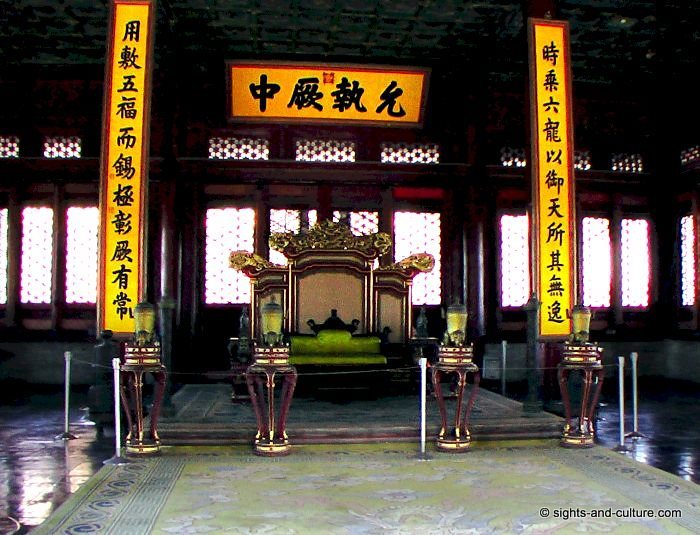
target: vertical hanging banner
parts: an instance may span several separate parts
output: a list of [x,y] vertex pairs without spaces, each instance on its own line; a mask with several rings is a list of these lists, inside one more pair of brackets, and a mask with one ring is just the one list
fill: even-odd
[[571,311],[576,299],[576,253],[573,157],[573,133],[569,39],[568,22],[538,19],[528,19],[530,80],[531,145],[533,200],[533,235],[535,243],[534,285],[539,303],[539,337],[565,339],[571,332]]
[[104,95],[100,181],[100,254],[98,330],[111,330],[117,335],[132,334],[134,330],[133,309],[145,296],[146,215],[148,180],[148,162],[151,78],[155,9],[155,0],[113,0],[111,4]]

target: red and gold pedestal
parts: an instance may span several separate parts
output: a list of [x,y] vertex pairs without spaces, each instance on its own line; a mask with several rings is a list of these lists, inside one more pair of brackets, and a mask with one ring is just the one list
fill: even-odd
[[[602,348],[594,344],[574,344],[566,343],[563,348],[562,359],[558,366],[558,380],[565,412],[566,420],[560,444],[564,447],[575,448],[585,448],[593,446],[595,437],[594,422],[594,414],[598,401],[603,382],[604,370],[601,360],[602,356]],[[577,417],[573,417],[569,391],[569,377],[572,371],[581,373],[583,383],[579,413]]]
[[[468,427],[470,415],[478,392],[480,378],[479,367],[473,363],[473,345],[455,347],[441,346],[438,353],[438,362],[432,365],[432,382],[441,418],[441,428],[437,439],[436,446],[438,450],[455,453],[467,451],[471,445],[471,437]],[[457,374],[455,419],[453,426],[448,428],[447,411],[441,385],[442,377],[449,374]],[[469,373],[473,375],[473,383],[467,404],[463,412],[463,399]]]
[[[252,405],[255,413],[258,427],[254,442],[254,454],[262,456],[280,456],[289,454],[291,448],[286,431],[286,421],[297,380],[297,372],[295,367],[289,364],[289,348],[285,346],[274,347],[257,346],[253,347],[253,364],[246,369],[246,380]],[[282,380],[281,387],[279,413],[276,418],[275,403],[275,376],[280,376]]]
[[[161,443],[157,428],[165,391],[167,375],[165,366],[161,365],[161,353],[159,344],[152,344],[138,345],[127,342],[125,346],[124,358],[120,368],[120,396],[127,418],[128,432],[126,438],[126,452],[130,454],[150,454],[159,452]],[[151,373],[156,382],[152,406],[150,413],[150,426],[147,434],[144,428],[143,393],[143,376],[147,373]]]

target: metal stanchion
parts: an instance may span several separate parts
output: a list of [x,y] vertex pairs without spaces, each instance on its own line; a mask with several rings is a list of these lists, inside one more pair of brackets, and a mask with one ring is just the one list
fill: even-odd
[[501,395],[505,397],[506,395],[506,367],[507,345],[507,341],[503,340],[501,344],[502,349],[501,356]]
[[632,371],[632,390],[633,412],[633,431],[624,435],[628,438],[636,439],[641,438],[645,438],[647,437],[638,431],[638,392],[637,377],[638,375],[637,370],[638,352],[631,352],[630,356]]
[[77,436],[69,432],[69,418],[70,396],[70,385],[71,359],[72,355],[70,351],[64,352],[65,366],[64,391],[64,432],[54,438],[58,440],[70,440],[78,438]]
[[614,449],[615,451],[624,452],[629,450],[625,444],[625,435],[624,431],[625,427],[625,410],[624,406],[625,402],[624,397],[624,356],[618,356],[618,378],[619,400],[619,444]]
[[121,415],[120,410],[120,363],[119,358],[113,358],[112,361],[113,373],[114,395],[115,449],[115,455],[109,459],[105,460],[103,464],[114,465],[119,465],[128,464],[130,460],[121,456],[121,428],[120,419]]
[[420,402],[421,407],[420,426],[420,452],[418,458],[421,460],[429,460],[426,451],[426,405],[427,373],[427,357],[420,357],[419,362],[421,373]]

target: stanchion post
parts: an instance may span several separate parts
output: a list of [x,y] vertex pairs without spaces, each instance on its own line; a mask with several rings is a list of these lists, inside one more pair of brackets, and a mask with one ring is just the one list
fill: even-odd
[[614,449],[621,452],[628,451],[628,449],[625,445],[625,414],[624,381],[624,367],[625,369],[624,360],[625,360],[623,356],[618,356],[618,386],[619,394],[618,392],[619,414],[619,444]]
[[506,368],[507,346],[507,341],[502,339],[501,345],[502,349],[501,356],[501,395],[505,397],[506,393]]
[[69,432],[69,419],[70,397],[71,367],[71,359],[72,355],[70,351],[66,351],[64,354],[65,365],[64,382],[64,432],[54,438],[58,440],[70,440],[78,438],[77,436]]
[[630,355],[632,374],[632,391],[633,413],[633,431],[626,434],[626,437],[634,439],[643,438],[647,437],[638,431],[638,371],[637,365],[638,359],[638,352],[631,352]]
[[121,456],[121,428],[120,419],[121,415],[120,410],[120,362],[119,358],[112,358],[114,394],[114,398],[115,450],[115,455],[109,459],[105,460],[103,464],[116,465],[126,464],[130,462],[127,458]]
[[420,399],[421,407],[420,430],[421,434],[420,439],[421,441],[420,458],[426,460],[426,400],[427,378],[427,357],[420,357],[419,361],[421,372],[421,385],[420,392],[421,394]]

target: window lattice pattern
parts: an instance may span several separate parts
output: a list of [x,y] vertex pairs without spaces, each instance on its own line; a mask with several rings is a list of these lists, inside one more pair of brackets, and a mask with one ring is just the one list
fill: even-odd
[[0,158],[19,158],[19,138],[16,136],[0,136]]
[[681,161],[682,165],[686,165],[699,158],[700,158],[700,146],[694,146],[681,152]]
[[270,150],[268,140],[259,138],[228,138],[214,137],[209,139],[209,159],[216,159],[251,160],[269,160]]
[[435,268],[429,273],[422,273],[414,277],[412,291],[412,305],[436,305],[441,303],[441,219],[439,213],[416,212],[395,212],[394,217],[394,229],[395,261],[398,261],[412,254],[424,252],[432,254],[435,259]]
[[650,277],[650,259],[649,222],[644,219],[623,219],[621,223],[621,268],[622,306],[631,307],[647,307],[649,303]]
[[680,227],[681,243],[681,294],[683,306],[691,306],[695,305],[696,295],[696,235],[694,219],[692,215],[681,217]]
[[382,150],[381,155],[381,163],[397,163],[420,164],[438,164],[440,156],[439,147],[437,144],[412,144],[400,143],[396,144],[384,143],[381,146]]
[[637,154],[632,154],[618,153],[612,155],[611,162],[611,167],[612,171],[635,173],[639,173],[643,172],[643,161],[641,155]]
[[590,151],[574,151],[574,168],[578,170],[591,170],[591,155]]
[[356,156],[356,146],[355,142],[331,140],[298,140],[296,143],[296,161],[309,162],[355,162]]
[[7,302],[8,265],[8,209],[4,208],[0,210],[0,304],[6,304]]
[[342,221],[347,223],[350,228],[353,235],[358,236],[373,234],[379,232],[379,216],[378,212],[365,211],[355,212],[349,212],[333,211],[333,221],[338,222]]
[[63,136],[46,137],[43,145],[44,149],[43,154],[45,158],[81,158],[81,141],[79,137],[71,136],[69,137]]
[[524,149],[520,148],[503,147],[500,151],[500,160],[502,166],[511,167],[527,167],[527,162]]
[[46,207],[25,207],[22,211],[21,268],[20,281],[20,297],[21,303],[36,303],[47,304],[51,302],[53,245],[53,224],[54,216],[53,209]]
[[97,207],[69,207],[67,211],[66,228],[66,280],[65,297],[67,303],[96,303],[97,293],[98,241],[99,212]]
[[519,307],[525,305],[529,297],[530,291],[529,246],[529,219],[527,215],[502,215],[500,221],[500,249],[501,269],[500,273],[501,281],[501,307]]
[[253,252],[254,238],[255,210],[248,208],[241,209],[233,208],[223,208],[219,209],[208,209],[206,213],[205,264],[205,303],[212,304],[250,303],[250,280],[240,272],[229,267],[229,257],[231,252],[238,250]]
[[[270,209],[270,234],[277,233],[291,232],[296,234],[301,230],[301,210]],[[269,260],[273,263],[281,265],[287,265],[287,258],[280,252],[271,248],[269,251]]]
[[606,218],[584,217],[582,223],[582,290],[583,304],[590,307],[601,308],[610,307],[611,301],[612,261],[611,250],[610,220]]

